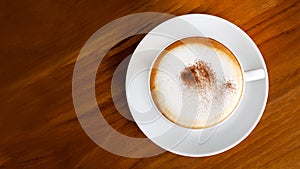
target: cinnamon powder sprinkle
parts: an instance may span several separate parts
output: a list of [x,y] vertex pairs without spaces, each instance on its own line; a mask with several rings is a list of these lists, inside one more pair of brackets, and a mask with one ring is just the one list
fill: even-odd
[[236,89],[235,85],[233,83],[229,82],[225,82],[224,85],[226,89]]
[[205,63],[204,61],[198,60],[193,64],[187,67],[182,71],[180,76],[185,86],[186,85],[188,87],[196,87],[200,89],[203,89],[208,87],[212,85],[215,80],[215,75],[214,71],[210,68],[209,64]]

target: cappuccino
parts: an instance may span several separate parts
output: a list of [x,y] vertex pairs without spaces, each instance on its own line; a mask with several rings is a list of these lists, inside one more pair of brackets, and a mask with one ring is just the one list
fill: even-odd
[[198,129],[213,126],[225,120],[236,108],[240,101],[243,92],[244,84],[243,72],[239,63],[233,53],[222,44],[215,40],[210,38],[200,37],[189,37],[175,42],[165,48],[154,61],[150,73],[150,90],[153,102],[157,109],[169,120],[174,123],[183,127]]

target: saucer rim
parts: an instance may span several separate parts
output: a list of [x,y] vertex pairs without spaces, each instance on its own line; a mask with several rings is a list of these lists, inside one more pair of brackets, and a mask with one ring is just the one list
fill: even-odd
[[[204,157],[218,154],[226,151],[234,147],[244,140],[252,132],[259,122],[264,112],[267,103],[269,90],[269,84],[268,73],[266,65],[262,55],[256,44],[254,42],[246,33],[237,26],[234,24],[222,18],[206,14],[186,14],[188,15],[183,15],[175,17],[166,21],[165,22],[172,20],[176,18],[181,18],[188,21],[189,17],[199,16],[210,17],[227,22],[232,26],[239,31],[239,33],[243,34],[246,39],[247,37],[247,43],[251,43],[255,50],[257,55],[255,57],[259,58],[259,59],[263,66],[262,69],[266,70],[265,71],[265,82],[266,88],[263,90],[265,91],[263,95],[262,95],[264,98],[264,102],[260,109],[259,115],[257,116],[255,121],[246,133],[242,134],[244,135],[238,139],[234,141],[228,146],[218,151],[216,151],[209,153],[198,153],[198,154],[179,152],[181,151],[175,151],[171,147],[171,149],[163,147],[149,138],[153,143],[166,150],[173,153],[180,155],[191,157]],[[137,50],[140,45],[140,44],[145,43],[144,40],[145,40],[147,36],[151,36],[149,33],[150,33],[162,24],[165,23],[163,22],[157,26],[149,32],[140,42],[136,49]],[[135,51],[132,56],[128,65],[128,66],[127,70],[128,70],[135,65],[132,65],[132,59],[134,59],[134,55]],[[131,113],[134,119],[134,109],[129,105],[128,105]],[[126,96],[127,100],[129,99],[128,94],[129,90],[126,83]],[[143,132],[143,126],[137,123],[137,124],[140,129],[147,137],[148,138],[147,134]],[[126,78],[126,82],[129,80],[128,73],[128,71],[127,71]],[[247,89],[246,85],[244,86],[244,93]],[[223,126],[218,124],[218,128]],[[241,66],[244,68],[243,64]],[[238,56],[235,57],[238,59]],[[179,37],[177,40],[180,39]],[[235,111],[234,113],[231,114],[235,114]],[[228,116],[227,121],[229,117]],[[156,58],[155,56],[154,59]]]

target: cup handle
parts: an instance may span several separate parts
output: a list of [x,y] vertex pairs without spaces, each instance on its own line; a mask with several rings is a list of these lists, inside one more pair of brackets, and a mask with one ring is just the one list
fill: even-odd
[[264,79],[266,75],[265,76],[265,71],[262,69],[255,69],[253,70],[245,71],[244,73],[244,77],[246,82],[250,81],[254,81],[262,79]]

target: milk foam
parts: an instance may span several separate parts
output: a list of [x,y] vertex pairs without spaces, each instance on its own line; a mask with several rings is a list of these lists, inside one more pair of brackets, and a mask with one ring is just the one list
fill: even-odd
[[[216,124],[222,121],[232,113],[239,101],[243,90],[243,76],[239,65],[235,58],[223,49],[205,44],[199,43],[194,43],[185,42],[185,44],[176,46],[170,49],[166,49],[164,54],[157,59],[154,66],[158,70],[151,74],[152,78],[151,82],[153,86],[151,90],[153,99],[156,106],[168,119],[181,126],[191,128],[205,128]],[[210,87],[199,90],[195,88],[190,88],[184,85],[180,77],[180,74],[185,67],[195,63],[198,60],[208,63],[215,74],[216,80]],[[234,85],[234,89],[225,87],[224,82],[229,82]]]

